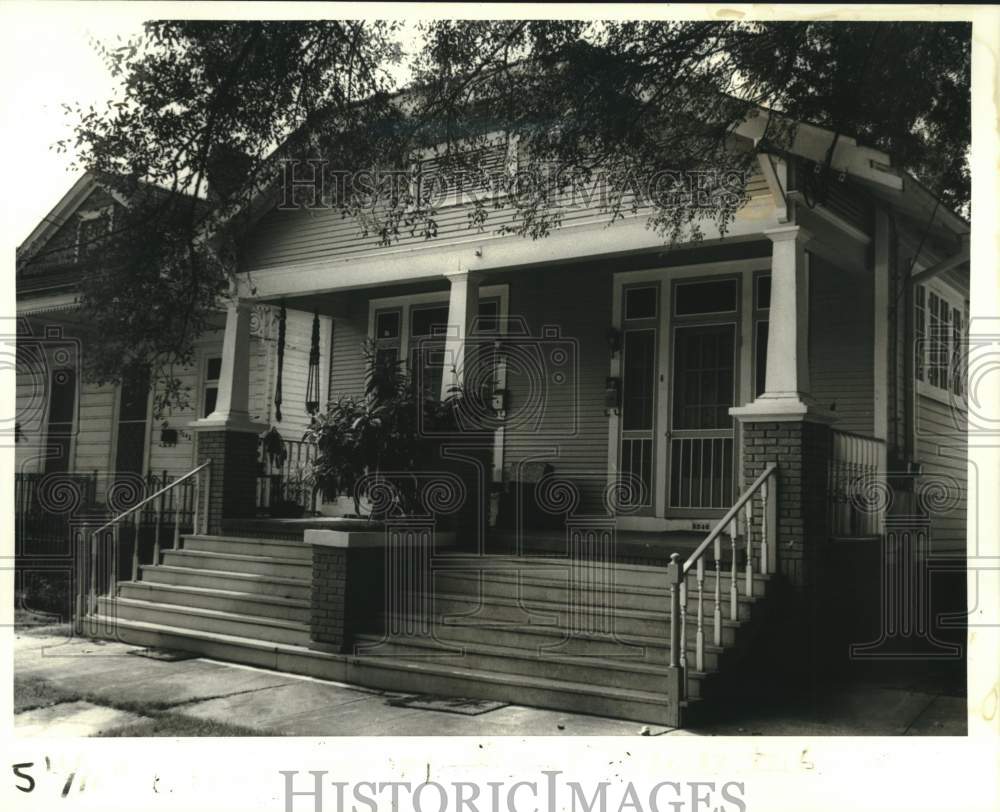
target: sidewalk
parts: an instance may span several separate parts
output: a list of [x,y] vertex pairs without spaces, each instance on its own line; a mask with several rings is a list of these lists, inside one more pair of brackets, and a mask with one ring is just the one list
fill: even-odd
[[[50,630],[17,631],[15,645],[15,731],[18,736],[93,735],[282,735],[295,736],[520,735],[639,735],[644,726],[635,722],[510,705],[471,715],[398,705],[403,695],[198,658],[170,662],[128,654],[137,647],[119,643],[61,637]],[[849,684],[828,697],[822,708],[804,707],[761,708],[734,721],[699,729],[677,730],[649,725],[641,735],[965,735],[966,699],[907,688]]]

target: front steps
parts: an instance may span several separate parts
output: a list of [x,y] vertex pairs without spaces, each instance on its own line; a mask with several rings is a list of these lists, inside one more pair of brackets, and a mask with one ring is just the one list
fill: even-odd
[[[181,549],[163,551],[161,563],[141,566],[139,581],[119,583],[116,596],[98,599],[97,613],[87,618],[92,635],[116,637],[132,644],[187,650],[205,656],[394,691],[475,697],[665,724],[675,723],[677,699],[669,695],[669,592],[663,567],[616,565],[612,577],[606,569],[572,570],[564,559],[448,556],[435,570],[430,615],[422,619],[407,613],[419,595],[388,601],[385,611],[372,618],[369,630],[356,636],[353,654],[327,652],[311,643],[309,629],[313,550],[299,541],[195,535],[184,537]],[[689,578],[685,635],[688,677],[680,706],[687,720],[725,693],[726,679],[758,622],[771,579],[756,575],[751,597],[743,596],[744,582],[740,573],[737,620],[730,620],[729,572],[719,576],[723,610],[721,645],[714,645],[713,619],[715,571],[706,574],[703,597],[705,646],[703,671],[695,670],[698,592],[692,573]]]

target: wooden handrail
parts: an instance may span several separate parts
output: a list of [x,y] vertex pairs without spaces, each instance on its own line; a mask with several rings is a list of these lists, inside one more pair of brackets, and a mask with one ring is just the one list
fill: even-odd
[[777,469],[777,463],[771,462],[751,485],[737,500],[713,529],[683,564],[682,571],[685,575],[714,541],[720,536],[723,531],[738,515],[740,510],[760,488],[763,484]]
[[211,465],[210,459],[204,463],[168,484],[144,499],[140,502],[109,521],[94,531],[94,535],[98,534],[124,519],[161,495],[185,481]]

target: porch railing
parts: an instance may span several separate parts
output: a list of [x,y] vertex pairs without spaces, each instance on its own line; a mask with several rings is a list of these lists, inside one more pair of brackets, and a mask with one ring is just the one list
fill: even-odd
[[844,538],[875,536],[881,532],[884,507],[876,484],[885,448],[885,440],[833,429],[831,454],[828,466],[828,510],[831,535]]
[[258,511],[271,514],[286,512],[296,507],[307,512],[316,512],[316,492],[310,476],[312,465],[319,453],[316,443],[299,440],[281,440],[281,452],[270,452],[262,439],[258,444],[258,461],[262,469],[257,478],[256,505]]
[[98,597],[115,594],[121,569],[128,568],[133,582],[139,579],[141,530],[147,518],[152,531],[152,563],[159,563],[164,530],[170,528],[167,540],[170,550],[179,547],[179,538],[185,527],[192,532],[206,532],[207,511],[199,503],[203,480],[206,494],[211,490],[211,459],[191,471],[163,485],[151,494],[91,532],[79,531],[75,542],[81,546],[78,557],[76,623],[78,631],[82,631],[83,617],[98,615]]
[[[731,620],[738,620],[738,605],[740,592],[749,597],[753,595],[753,581],[755,574],[767,575],[777,570],[777,504],[776,493],[777,463],[769,463],[765,469],[739,497],[691,555],[681,565],[678,554],[672,554],[669,572],[671,609],[670,618],[670,667],[674,676],[678,699],[683,699],[686,691],[689,664],[687,659],[688,577],[693,570],[697,592],[695,646],[695,671],[704,671],[706,635],[706,559],[711,555],[714,565],[711,601],[711,621],[713,643],[719,647],[722,643],[722,619],[727,610]],[[728,533],[730,549],[728,588],[723,591],[723,533]],[[743,566],[739,564],[740,547],[744,555]],[[743,524],[743,535],[739,533],[739,523]]]

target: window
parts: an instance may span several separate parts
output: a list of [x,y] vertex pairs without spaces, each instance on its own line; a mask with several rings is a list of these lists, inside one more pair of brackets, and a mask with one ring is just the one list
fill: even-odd
[[46,473],[69,471],[69,463],[74,421],[77,399],[76,375],[73,369],[64,368],[53,370],[50,381],[48,428],[46,442],[48,449],[45,466]]
[[625,295],[625,320],[656,318],[657,309],[658,287],[639,287],[626,290]]
[[77,230],[75,252],[77,262],[83,260],[100,248],[103,238],[109,234],[112,228],[112,209],[110,206],[99,210],[80,213],[77,223]]
[[[446,294],[417,294],[413,296],[374,300],[369,304],[370,336],[375,346],[377,363],[406,361],[406,369],[420,387],[426,397],[437,397],[450,362],[446,356],[446,342],[449,308]],[[495,335],[504,331],[506,312],[502,301],[505,294],[497,292],[500,286],[484,286],[480,291],[478,318],[471,327],[478,335]],[[489,346],[485,348],[474,343],[466,347],[465,365],[474,365],[481,362],[483,351],[491,357],[487,363],[494,364],[492,342],[486,342]],[[473,376],[477,381],[483,376]]]
[[753,318],[754,330],[753,334],[754,348],[754,396],[759,397],[766,389],[766,369],[767,349],[769,330],[769,311],[771,288],[771,276],[767,273],[756,274],[754,281],[754,313]]
[[735,279],[724,279],[726,280],[678,283],[675,288],[675,315],[680,316],[719,313],[731,313],[737,310],[737,283]]
[[968,305],[958,293],[942,286],[918,285],[914,292],[914,333],[915,343],[914,376],[931,394],[953,394],[961,396],[965,394],[965,378],[964,347],[968,321]]
[[448,323],[448,305],[415,307],[410,312],[410,356],[409,367],[416,383],[425,399],[434,399],[441,390],[443,380],[445,361],[445,339]]
[[401,309],[383,310],[376,312],[374,337],[376,353],[376,360],[379,367],[398,362],[400,357],[401,339]]
[[146,424],[150,387],[150,376],[148,370],[142,369],[126,376],[122,381],[120,393],[115,471],[125,473],[143,473],[146,439]]
[[219,381],[221,369],[221,357],[212,357],[207,359],[204,369],[202,404],[203,402],[202,417],[206,417],[215,411],[217,402]]

